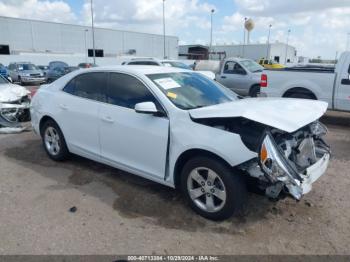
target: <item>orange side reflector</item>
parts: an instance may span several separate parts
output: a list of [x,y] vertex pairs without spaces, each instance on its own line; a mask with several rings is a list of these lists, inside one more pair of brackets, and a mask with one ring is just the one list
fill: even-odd
[[266,148],[264,144],[261,149],[260,156],[262,163],[265,163],[268,158],[268,153]]

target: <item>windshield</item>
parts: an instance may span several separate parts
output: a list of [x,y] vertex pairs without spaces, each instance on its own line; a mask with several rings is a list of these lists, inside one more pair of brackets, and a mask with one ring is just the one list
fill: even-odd
[[236,94],[215,82],[208,79],[197,73],[184,72],[180,73],[174,73],[158,74],[146,75],[153,81],[176,107],[186,110],[198,108],[230,102],[237,99],[237,95]]
[[241,64],[248,70],[253,73],[256,72],[262,72],[264,69],[264,67],[263,67],[257,63],[251,60],[245,60],[241,61]]
[[5,78],[0,75],[0,84],[8,84],[9,83]]
[[189,66],[181,62],[167,61],[161,63],[165,66],[166,66],[179,68],[184,69],[192,70]]
[[29,70],[37,70],[37,67],[33,64],[19,64],[18,66],[18,70],[20,71]]

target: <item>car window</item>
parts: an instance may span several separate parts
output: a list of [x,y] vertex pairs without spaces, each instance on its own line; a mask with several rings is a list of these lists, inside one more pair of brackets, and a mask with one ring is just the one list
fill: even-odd
[[0,84],[8,84],[9,83],[4,77],[0,75]]
[[226,62],[224,69],[224,74],[241,74],[245,71],[241,65],[237,63],[232,61],[227,61],[229,62]]
[[137,103],[146,102],[154,102],[158,108],[159,104],[153,95],[143,83],[134,77],[125,74],[119,73],[110,73],[109,83],[106,94],[108,104],[109,103],[115,105],[132,109],[134,109]]
[[244,60],[240,62],[242,63],[241,64],[247,69],[251,72],[253,73],[257,72],[261,72],[265,69],[254,61],[252,60]]
[[105,102],[105,94],[104,96],[107,80],[107,73],[99,72],[94,73],[89,73],[80,75],[76,77],[67,84],[63,90],[63,91],[76,96],[93,100],[103,102]]
[[128,65],[146,65],[159,66],[158,63],[150,61],[132,61],[134,62],[129,62]]
[[18,67],[19,71],[30,70],[37,70],[37,67],[33,64],[18,64]]

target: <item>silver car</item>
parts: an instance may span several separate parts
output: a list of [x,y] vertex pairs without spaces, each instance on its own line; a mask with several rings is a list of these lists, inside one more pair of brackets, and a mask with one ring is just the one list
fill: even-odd
[[46,80],[45,76],[42,70],[41,70],[33,64],[28,62],[21,62],[19,63],[11,63],[8,68],[10,76],[13,82],[17,82],[21,84],[21,85],[28,84],[41,84],[45,82]]

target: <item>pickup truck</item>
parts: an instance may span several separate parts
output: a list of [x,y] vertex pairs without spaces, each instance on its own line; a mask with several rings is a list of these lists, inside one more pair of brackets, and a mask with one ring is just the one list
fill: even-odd
[[259,95],[260,91],[260,85],[261,75],[264,69],[263,67],[258,64],[254,61],[249,59],[239,58],[227,58],[222,61],[200,61],[196,63],[195,70],[210,70],[216,74],[215,80],[236,93],[242,96],[248,96],[255,97]]
[[344,52],[341,56],[338,62],[334,68],[321,67],[317,68],[313,67],[300,67],[286,68],[279,70],[265,70],[261,77],[261,90],[263,94],[269,97],[276,97],[299,98],[318,100],[328,102],[330,110],[346,111],[350,111],[350,52]]

